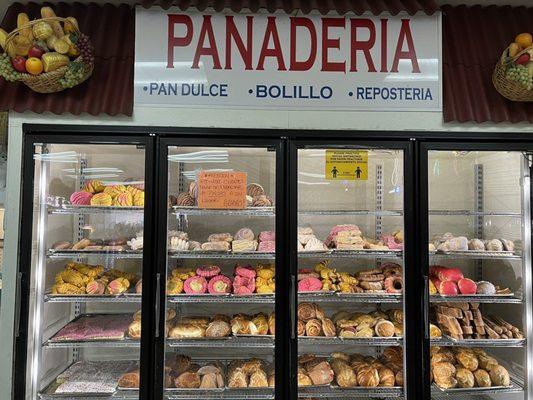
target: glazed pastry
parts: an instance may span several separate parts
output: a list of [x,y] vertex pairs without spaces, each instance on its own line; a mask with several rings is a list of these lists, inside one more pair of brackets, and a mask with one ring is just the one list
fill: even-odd
[[85,185],[83,189],[83,190],[94,194],[102,192],[105,188],[101,181],[97,180],[89,180]]
[[207,241],[210,242],[231,242],[233,239],[232,235],[228,233],[215,233],[217,234],[212,234],[208,236]]
[[184,284],[182,280],[173,277],[167,280],[166,289],[166,294],[169,295],[175,295],[179,294],[183,292]]
[[358,367],[356,377],[357,375],[357,381],[359,386],[366,387],[376,387],[380,384],[380,379],[379,374],[377,369],[371,366],[363,366],[359,368]]
[[473,372],[477,370],[478,368],[478,360],[476,356],[472,353],[467,352],[463,351],[459,351],[456,355],[456,359],[459,365]]
[[231,330],[234,335],[257,335],[258,331],[257,327],[252,321],[245,317],[241,316],[235,316],[231,321]]
[[256,183],[252,183],[247,185],[247,195],[252,197],[258,196],[265,195],[265,192],[262,186]]
[[475,383],[475,381],[473,373],[469,370],[465,368],[459,367],[457,370],[456,374],[457,386],[461,388],[470,388],[474,387]]
[[140,372],[137,368],[136,370],[123,374],[119,379],[116,385],[120,388],[139,388],[140,384]]
[[256,273],[258,277],[265,279],[271,279],[275,277],[275,272],[274,265],[270,264],[268,265],[258,265],[256,269]]
[[220,294],[231,293],[232,288],[232,284],[230,279],[223,275],[218,275],[211,278],[208,283],[208,292],[211,294]]
[[226,241],[219,241],[215,242],[208,242],[204,243],[201,245],[201,249],[205,251],[229,251],[230,249],[230,243]]
[[300,319],[298,319],[297,324],[297,335],[300,336],[304,336],[305,334],[305,330],[306,326],[305,322],[304,322]]
[[268,320],[267,316],[263,313],[259,313],[252,318],[252,323],[254,323],[257,329],[258,336],[259,335],[264,335],[268,334],[269,329]]
[[432,370],[435,383],[442,389],[450,389],[456,387],[458,382],[454,377],[456,373],[456,368],[451,363],[447,362],[438,362],[433,364]]
[[112,198],[109,194],[105,193],[96,193],[91,199],[90,204],[94,206],[111,206],[112,204]]
[[302,320],[303,322],[307,322],[309,320],[316,318],[316,308],[315,304],[311,303],[302,302],[298,304],[297,310],[297,314],[298,318]]
[[113,198],[115,198],[118,194],[123,193],[127,191],[126,186],[122,185],[107,185],[106,187],[105,185],[103,192],[108,194]]
[[133,339],[140,339],[141,337],[141,322],[139,321],[134,321],[129,325],[128,330],[128,336]]
[[331,366],[335,374],[335,381],[339,387],[352,387],[357,386],[357,382],[356,375],[354,371],[351,367],[346,361],[339,358],[335,358],[331,364]]
[[253,231],[249,228],[242,228],[238,230],[234,236],[234,240],[245,240],[252,241],[255,239],[255,235]]
[[72,295],[85,294],[85,288],[83,287],[79,287],[73,284],[67,283],[57,283],[52,286],[52,291],[51,289],[52,294],[59,295]]
[[258,245],[257,241],[247,240],[233,240],[232,245],[231,243],[233,252],[237,253],[238,252],[251,252],[256,251]]
[[184,289],[185,293],[190,294],[201,294],[206,292],[207,288],[207,282],[205,278],[200,276],[195,276],[188,278],[184,283]]
[[253,388],[261,388],[268,387],[268,378],[266,372],[263,370],[258,370],[250,374],[249,383],[248,387]]
[[298,291],[301,292],[310,292],[321,291],[323,287],[323,283],[317,278],[311,277],[300,280],[298,283]]
[[336,330],[335,326],[331,320],[327,318],[323,319],[322,320],[322,329],[324,333],[324,336],[329,337],[335,337],[336,335]]
[[312,386],[313,384],[312,380],[311,379],[303,367],[298,367],[297,382],[299,387],[300,386]]
[[255,278],[257,274],[256,270],[251,266],[250,265],[246,265],[242,266],[237,264],[235,267],[234,271],[236,275],[242,276],[248,278]]
[[226,337],[230,335],[232,331],[231,332],[231,327],[229,323],[225,321],[221,320],[213,320],[207,327],[205,333],[206,337],[216,338],[217,337]]
[[106,289],[106,293],[108,293],[114,295],[120,294],[126,292],[130,287],[130,282],[128,279],[124,278],[117,278],[109,283]]
[[215,265],[204,265],[206,266],[201,266],[196,269],[196,274],[203,277],[208,278],[214,277],[220,273],[220,267],[219,267]]
[[70,197],[70,202],[75,205],[90,205],[91,203],[91,199],[93,196],[93,194],[89,192],[82,190],[84,191],[80,191],[72,193]]
[[377,386],[384,387],[391,387],[395,386],[395,373],[389,368],[382,366],[378,366],[377,369],[380,381],[379,385]]
[[442,332],[440,328],[439,328],[435,325],[431,323],[430,324],[430,337],[433,338],[438,338],[442,337]]
[[233,293],[240,295],[248,295],[254,293],[255,289],[256,289],[255,278],[250,278],[240,275],[236,275],[233,282]]
[[499,365],[498,361],[494,358],[490,356],[484,355],[478,355],[478,359],[479,367],[485,370],[490,371]]
[[188,192],[184,192],[179,194],[176,198],[176,205],[179,206],[190,207],[195,205],[195,199],[190,196]]

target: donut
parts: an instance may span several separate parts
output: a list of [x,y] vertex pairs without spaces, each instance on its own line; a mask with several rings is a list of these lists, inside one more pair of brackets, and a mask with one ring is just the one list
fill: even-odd
[[232,284],[230,278],[223,275],[216,275],[209,280],[208,286],[208,290],[210,294],[219,294],[230,293],[232,288]]
[[93,197],[93,194],[89,192],[82,190],[83,191],[78,191],[71,194],[70,198],[70,202],[75,205],[90,205],[91,198]]
[[311,292],[320,291],[322,288],[322,283],[319,278],[312,277],[308,277],[310,278],[305,278],[299,281],[298,284],[298,291],[301,292]]
[[403,289],[403,278],[399,276],[390,276],[384,280],[384,287],[388,294],[389,293],[401,293]]
[[214,265],[207,265],[205,266],[201,266],[196,269],[196,274],[203,277],[208,278],[214,277],[220,273],[220,269],[218,266]]
[[254,268],[248,265],[249,266],[244,266],[236,265],[235,269],[235,273],[236,275],[248,278],[255,278],[256,274],[256,272]]

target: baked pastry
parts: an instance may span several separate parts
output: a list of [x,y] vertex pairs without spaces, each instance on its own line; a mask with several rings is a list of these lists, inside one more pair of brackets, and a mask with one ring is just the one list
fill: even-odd
[[404,383],[403,374],[403,369],[398,371],[397,371],[395,375],[395,382],[396,386],[398,386],[403,387]]
[[196,181],[192,181],[189,186],[188,192],[190,196],[194,199],[197,199],[198,195],[198,185]]
[[336,335],[336,329],[334,323],[329,318],[325,318],[321,320],[322,324],[322,329],[325,337],[335,337]]
[[374,327],[375,332],[377,336],[382,337],[393,337],[395,333],[394,323],[383,319],[378,321]]
[[137,369],[130,372],[128,372],[124,374],[120,377],[118,381],[117,386],[121,388],[129,388],[133,389],[135,388],[139,388],[140,382],[140,371]]
[[128,336],[133,339],[140,339],[141,335],[141,321],[135,320],[129,325],[128,330]]
[[175,203],[179,208],[179,206],[186,207],[191,207],[195,205],[195,200],[193,197],[192,198],[188,192],[181,192],[176,198]]
[[306,322],[305,329],[306,336],[323,336],[322,325],[321,321],[317,319],[311,319]]
[[334,373],[330,365],[327,361],[320,361],[318,359],[316,364],[306,368],[309,376],[314,385],[323,385],[328,384],[332,382],[334,378]]
[[216,233],[208,236],[207,241],[210,242],[230,242],[233,240],[233,236],[231,234],[227,233]]
[[88,181],[87,181],[83,188],[83,190],[94,194],[102,192],[105,188],[101,181],[97,180],[90,180]]
[[230,249],[230,243],[226,241],[218,241],[216,242],[210,242],[202,243],[200,249],[206,251],[229,251]]
[[257,335],[258,331],[257,327],[250,319],[242,315],[238,315],[232,318],[230,323],[232,332],[235,335],[241,334],[242,335]]
[[357,369],[357,381],[359,386],[368,387],[377,387],[380,382],[380,378],[377,369],[371,366],[362,366]]
[[267,375],[265,371],[261,369],[258,370],[250,374],[248,387],[255,388],[261,388],[268,387],[268,379]]
[[432,370],[435,382],[440,388],[445,389],[449,389],[453,388],[457,386],[457,381],[455,378],[456,369],[452,363],[446,362],[438,362],[433,364]]
[[473,372],[477,370],[478,368],[478,360],[476,356],[472,353],[464,351],[459,351],[456,355],[456,359],[459,365]]
[[233,253],[234,252],[251,252],[256,251],[258,244],[258,242],[253,240],[233,240],[231,244]]
[[90,205],[91,198],[93,197],[93,194],[89,192],[82,190],[83,191],[78,191],[71,194],[70,198],[70,202],[74,205]]
[[249,183],[247,187],[247,192],[246,190],[247,195],[252,197],[252,198],[256,196],[260,196],[265,194],[265,192],[262,186],[257,183]]
[[499,365],[491,369],[489,375],[492,382],[495,386],[509,386],[510,384],[510,377],[508,372],[504,367]]
[[231,332],[231,327],[229,323],[225,321],[221,320],[215,320],[210,322],[205,331],[205,336],[211,338],[222,337],[226,337],[230,335],[232,331]]
[[91,205],[96,206],[111,206],[113,201],[112,202],[112,198],[109,194],[105,193],[97,193],[91,198],[90,203]]
[[298,319],[297,324],[297,335],[300,336],[304,336],[306,331],[306,323],[304,322],[300,319]]
[[298,304],[297,310],[297,314],[298,318],[302,320],[303,322],[307,322],[308,320],[316,318],[316,308],[315,304],[311,303],[302,302]]
[[205,278],[200,276],[193,276],[184,281],[184,285],[183,283],[185,293],[190,294],[202,294],[206,292],[207,290],[207,282]]
[[234,240],[247,240],[252,241],[255,239],[255,235],[253,231],[249,228],[240,228],[234,235]]
[[492,382],[489,373],[483,369],[479,369],[473,372],[473,373],[475,380],[476,386],[481,387],[488,387],[492,386]]
[[179,294],[183,292],[183,288],[184,286],[183,281],[177,278],[171,277],[173,278],[171,278],[167,280],[166,289],[166,294],[169,295],[175,295]]
[[435,325],[431,323],[430,324],[430,337],[433,338],[439,338],[442,336],[442,332],[440,328],[439,328]]
[[260,313],[255,315],[252,319],[252,323],[256,326],[258,335],[264,335],[268,334],[269,328],[267,315]]
[[299,386],[312,386],[313,384],[312,380],[311,379],[303,367],[298,367],[297,379],[298,385]]
[[479,368],[481,368],[485,370],[490,372],[491,370],[499,365],[498,361],[494,358],[490,356],[479,354],[478,357]]
[[187,389],[195,388],[199,388],[201,384],[201,380],[199,375],[195,372],[190,371],[186,371],[177,377],[174,382],[176,388],[189,388]]
[[357,386],[357,382],[356,375],[354,371],[351,367],[344,359],[337,358],[332,361],[331,366],[335,374],[335,381],[339,387],[352,387]]
[[168,337],[170,338],[176,339],[181,338],[201,338],[206,337],[206,327],[197,324],[187,323],[178,323],[170,329]]
[[457,386],[461,388],[470,388],[474,387],[475,381],[473,373],[468,369],[461,367],[460,366],[457,370],[456,374]]
[[265,195],[259,195],[261,196],[257,196],[253,197],[252,202],[252,207],[265,207],[270,206],[272,205],[272,201]]
[[216,275],[209,280],[208,285],[208,292],[211,294],[220,294],[231,293],[232,288],[232,284],[231,279],[223,275]]
[[377,369],[380,381],[378,386],[383,387],[391,387],[395,386],[395,373],[389,368],[382,366],[378,366]]

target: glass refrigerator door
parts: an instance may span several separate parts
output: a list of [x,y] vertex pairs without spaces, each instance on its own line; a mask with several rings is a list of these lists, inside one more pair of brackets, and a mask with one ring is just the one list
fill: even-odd
[[165,366],[163,376],[164,398],[172,399],[181,398],[194,399],[217,398],[246,399],[273,399],[275,375],[275,335],[276,239],[276,147],[242,147],[226,145],[220,147],[168,145],[167,187],[168,201],[167,224],[166,298],[165,322]]
[[[145,150],[142,144],[84,144],[41,143],[33,145],[33,160],[25,163],[33,168],[34,183],[25,194],[30,201],[33,213],[25,216],[32,226],[32,238],[21,238],[21,247],[27,246],[28,254],[20,255],[27,260],[20,268],[28,273],[29,301],[28,326],[21,329],[27,331],[26,378],[25,387],[26,399],[110,399],[120,394],[129,398],[138,398],[138,393],[128,391],[139,384],[141,287],[143,250]],[[129,390],[121,392],[121,386]]]
[[431,338],[430,357],[432,389],[432,399],[439,399],[452,395],[457,399],[489,398],[499,400],[519,400],[532,398],[528,383],[528,355],[526,339],[531,313],[530,197],[528,161],[522,151],[466,151],[460,148],[447,150],[430,150],[427,154],[429,229],[429,262],[430,334]]
[[404,150],[383,148],[347,147],[339,148],[299,148],[297,155],[297,190],[298,214],[297,245],[298,263],[297,278],[298,390],[300,398],[398,397],[403,395],[404,347],[404,299],[403,294],[404,262]]

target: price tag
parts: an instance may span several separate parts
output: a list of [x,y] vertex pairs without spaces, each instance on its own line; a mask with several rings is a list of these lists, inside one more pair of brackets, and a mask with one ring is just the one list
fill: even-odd
[[327,180],[368,180],[368,151],[350,150],[326,150],[325,171],[325,176]]
[[246,206],[246,196],[247,176],[245,172],[211,172],[203,171],[198,174],[198,207],[209,209],[244,209]]

